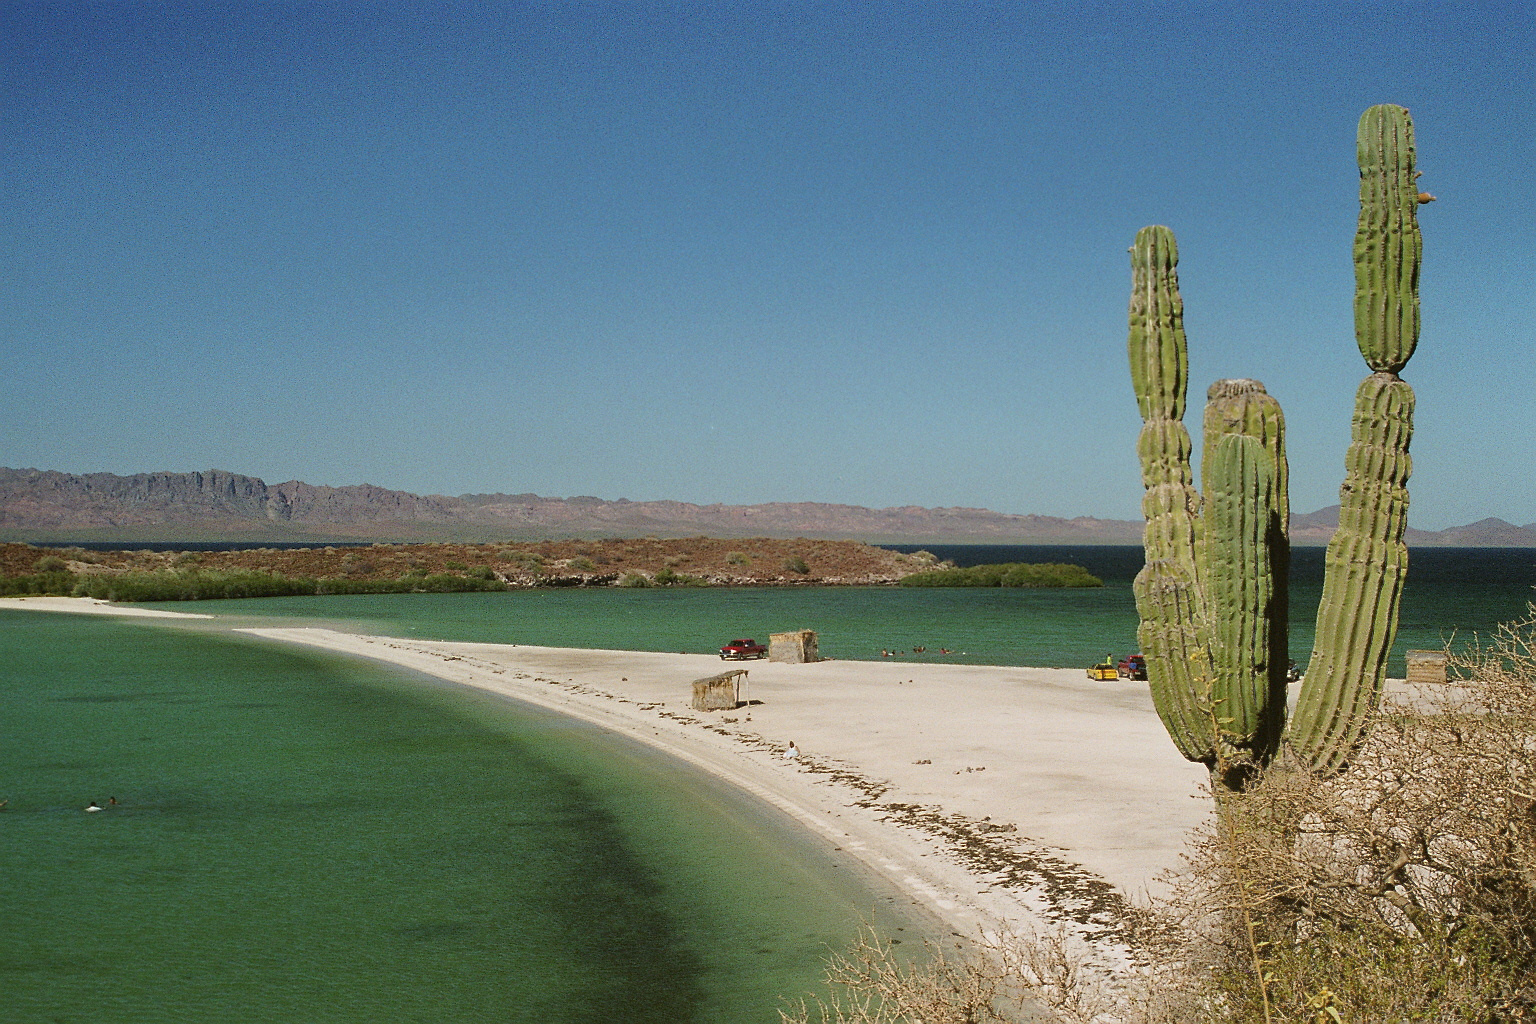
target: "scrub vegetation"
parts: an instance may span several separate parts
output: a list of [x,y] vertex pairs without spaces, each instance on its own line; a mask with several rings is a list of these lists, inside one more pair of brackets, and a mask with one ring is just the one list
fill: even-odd
[[1001,563],[962,568],[952,567],[916,573],[907,576],[898,581],[900,585],[914,587],[1103,587],[1103,581],[1078,565],[1053,563]]
[[160,552],[145,550],[96,551],[0,543],[0,595],[86,596],[123,601],[146,601],[323,594],[489,591],[531,587],[623,586],[628,587],[835,585],[888,585],[932,563],[932,556],[910,555],[854,541],[795,539],[718,539],[698,537],[547,541],[538,543],[373,545]]

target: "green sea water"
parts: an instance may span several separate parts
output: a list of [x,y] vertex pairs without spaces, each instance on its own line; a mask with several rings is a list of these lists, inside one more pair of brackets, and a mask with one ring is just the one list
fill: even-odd
[[[964,564],[1007,561],[1067,561],[1083,565],[1106,581],[1101,589],[802,587],[726,589],[545,589],[486,594],[396,595],[199,602],[195,610],[254,621],[319,620],[348,630],[442,640],[710,653],[729,639],[804,628],[816,630],[822,655],[842,659],[881,660],[883,650],[902,661],[1079,668],[1136,650],[1137,617],[1130,583],[1143,562],[1140,548],[1009,546],[936,548],[936,553]],[[1401,676],[1407,649],[1439,650],[1448,642],[1463,643],[1521,615],[1536,592],[1536,551],[1524,549],[1414,549],[1388,672]],[[1310,651],[1322,587],[1323,549],[1296,548],[1291,581],[1291,656],[1304,666]]]
[[850,942],[863,918],[917,934],[921,921],[774,814],[692,769],[579,723],[385,668],[197,628],[9,611],[0,620],[0,837],[0,1020],[9,1022],[332,1021],[748,1022],[776,1020],[779,1001],[816,987],[823,955]]
[[[812,627],[829,657],[983,664],[1079,666],[1134,649],[1136,621],[1129,582],[1141,560],[1135,548],[940,550],[963,561],[1077,561],[1107,580],[1104,589],[1074,591],[793,588],[750,590],[535,590],[498,594],[396,595],[206,602],[172,608],[217,616],[211,624],[173,625],[11,612],[0,621],[0,831],[0,1021],[622,1021],[774,1022],[779,999],[815,988],[826,951],[844,947],[867,916],[912,935],[924,926],[904,906],[762,807],[689,769],[595,729],[395,669],[229,635],[231,626],[306,623],[378,634],[486,642],[708,652],[732,637]],[[1481,633],[1524,612],[1536,579],[1536,551],[1414,551],[1393,667],[1400,672],[1403,652]],[[1293,657],[1306,658],[1321,580],[1321,551],[1298,550],[1293,575]],[[120,805],[87,815],[82,806],[114,796]]]

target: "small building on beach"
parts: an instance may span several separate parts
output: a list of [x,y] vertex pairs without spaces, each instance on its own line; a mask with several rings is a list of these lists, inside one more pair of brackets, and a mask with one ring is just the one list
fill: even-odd
[[810,630],[770,634],[769,661],[795,664],[816,662],[820,660],[817,647],[817,634]]
[[732,710],[742,705],[748,673],[746,669],[737,669],[693,681],[691,708],[699,711]]

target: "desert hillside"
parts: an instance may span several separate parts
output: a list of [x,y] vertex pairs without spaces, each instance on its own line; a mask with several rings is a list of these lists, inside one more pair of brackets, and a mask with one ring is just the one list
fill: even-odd
[[[878,544],[987,544],[1140,545],[1142,521],[1000,513],[978,508],[909,506],[880,508],[813,502],[782,502],[742,505],[508,494],[422,495],[365,484],[329,488],[296,481],[270,485],[255,477],[215,470],[188,473],[84,474],[0,467],[0,540],[53,543],[186,543],[207,541],[284,544],[541,541],[558,538],[814,538],[855,540]],[[1497,519],[1437,531],[1407,529],[1409,546],[1536,547],[1536,523],[1519,526]],[[1301,546],[1326,544],[1338,524],[1338,505],[1291,517],[1291,543]],[[1125,485],[1140,494],[1139,479]]]
[[19,576],[63,569],[79,576],[198,569],[212,572],[255,571],[315,579],[396,580],[409,576],[457,575],[524,586],[613,585],[628,576],[723,585],[886,584],[930,566],[932,558],[912,556],[854,541],[755,538],[726,540],[696,537],[552,541],[532,543],[465,544],[453,543],[315,547],[292,549],[259,548],[222,552],[89,551],[78,548],[43,548],[17,543],[0,544],[0,576]]
[[459,541],[468,543],[586,537],[752,537],[852,539],[876,543],[988,543],[1139,544],[1141,522],[1003,514],[977,508],[867,507],[813,502],[787,502],[741,505],[510,494],[420,495],[369,485],[324,487],[293,481],[271,486],[258,478],[220,471],[115,475],[0,468],[0,539],[17,541],[140,542],[236,541],[251,542]]

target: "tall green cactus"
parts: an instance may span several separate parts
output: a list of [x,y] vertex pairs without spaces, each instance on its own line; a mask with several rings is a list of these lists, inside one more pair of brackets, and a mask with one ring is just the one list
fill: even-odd
[[1361,210],[1355,244],[1357,343],[1372,372],[1359,387],[1341,500],[1340,525],[1329,546],[1314,650],[1289,730],[1286,726],[1288,507],[1283,415],[1278,404],[1257,381],[1218,381],[1208,392],[1202,460],[1202,495],[1193,490],[1190,438],[1182,423],[1187,385],[1187,351],[1177,284],[1177,247],[1167,227],[1144,228],[1132,249],[1133,280],[1128,347],[1132,379],[1144,424],[1138,444],[1143,473],[1146,563],[1134,586],[1154,705],[1182,755],[1209,765],[1219,785],[1234,790],[1283,750],[1312,770],[1337,771],[1353,753],[1380,696],[1406,568],[1406,516],[1413,393],[1396,375],[1412,354],[1419,330],[1417,287],[1421,242],[1416,222],[1417,192],[1411,119],[1401,107],[1377,106],[1361,117],[1358,140]]

